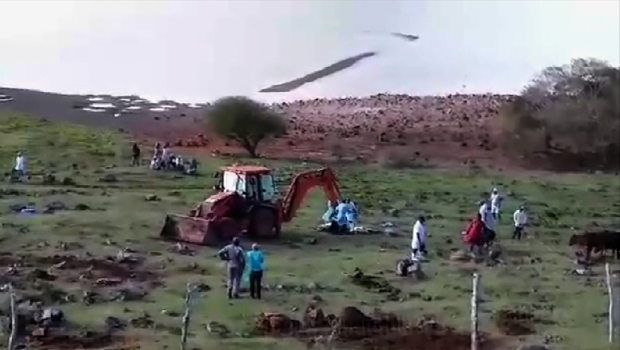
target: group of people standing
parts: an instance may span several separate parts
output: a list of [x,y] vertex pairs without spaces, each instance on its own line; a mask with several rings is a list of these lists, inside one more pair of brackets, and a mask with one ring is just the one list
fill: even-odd
[[[501,210],[503,201],[503,197],[499,193],[498,189],[494,188],[489,199],[481,201],[477,216],[470,224],[464,234],[464,241],[469,244],[471,250],[490,244],[496,239],[496,225],[501,219]],[[512,237],[512,239],[521,240],[524,228],[527,223],[527,214],[522,204],[513,214],[514,227]]]
[[196,160],[192,158],[190,161],[186,161],[179,155],[174,155],[171,151],[169,142],[163,145],[159,142],[154,146],[153,156],[150,165],[150,169],[155,170],[177,170],[189,175],[194,175],[197,171],[198,164]]
[[[472,252],[479,252],[484,246],[488,246],[496,239],[496,225],[501,219],[501,211],[503,202],[503,198],[500,194],[497,188],[494,188],[489,198],[481,201],[475,218],[471,221],[466,230],[462,232],[463,238],[465,242],[469,247]],[[413,227],[411,246],[412,251],[410,260],[417,261],[424,258],[427,253],[426,245],[427,237],[427,232],[426,219],[425,215],[420,215]],[[528,218],[525,208],[522,204],[513,214],[514,227],[512,237],[512,239],[521,240]]]
[[226,262],[228,295],[228,299],[236,299],[240,297],[240,289],[246,266],[249,270],[249,280],[251,299],[261,299],[262,281],[265,261],[264,256],[257,243],[252,244],[252,250],[246,254],[241,246],[239,237],[234,237],[231,244],[227,245],[218,252],[219,257]]

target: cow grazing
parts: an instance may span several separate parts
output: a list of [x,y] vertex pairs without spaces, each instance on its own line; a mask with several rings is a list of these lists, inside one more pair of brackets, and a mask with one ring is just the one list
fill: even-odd
[[592,250],[595,249],[598,251],[605,251],[610,250],[615,251],[616,258],[620,260],[620,231],[602,230],[603,231],[590,232],[586,232],[582,234],[575,234],[570,237],[569,246],[581,246],[586,248],[586,261],[589,260]]

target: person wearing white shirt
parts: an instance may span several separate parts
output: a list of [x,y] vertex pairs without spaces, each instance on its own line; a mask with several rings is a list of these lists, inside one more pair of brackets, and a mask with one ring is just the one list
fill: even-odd
[[489,200],[485,200],[480,202],[479,212],[481,219],[484,224],[483,241],[489,243],[493,242],[496,236],[495,229],[495,221],[494,217],[492,213],[491,204]]
[[18,176],[22,176],[25,174],[26,170],[26,160],[22,153],[18,151],[15,161],[15,165],[14,170],[17,174]]
[[427,254],[426,245],[427,232],[425,216],[421,214],[413,227],[411,248],[412,250],[411,259],[415,261]]
[[499,221],[500,217],[500,211],[503,199],[501,195],[499,193],[497,187],[492,190],[491,198],[490,196],[491,203],[491,207],[492,215],[493,215],[495,219]]
[[515,239],[520,240],[522,236],[523,230],[525,226],[527,223],[527,215],[525,211],[525,209],[523,205],[522,205],[514,212],[513,216],[514,224],[514,229],[512,238]]

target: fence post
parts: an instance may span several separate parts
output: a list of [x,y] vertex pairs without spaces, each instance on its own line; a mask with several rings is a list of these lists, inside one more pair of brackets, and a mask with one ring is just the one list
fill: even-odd
[[13,350],[15,347],[17,339],[18,327],[18,313],[16,305],[15,296],[12,284],[8,283],[8,288],[10,300],[11,320],[11,330],[10,335],[8,341],[8,350]]
[[194,289],[189,282],[187,285],[185,299],[185,310],[184,315],[182,321],[182,328],[181,341],[180,350],[186,350],[186,345],[189,327],[190,322],[191,304]]
[[614,303],[614,296],[612,283],[609,263],[605,264],[606,279],[607,287],[609,298],[609,307],[608,314],[609,312],[608,321],[608,336],[608,340],[610,344],[614,342],[615,323],[615,319],[614,310],[615,312]]
[[478,350],[478,294],[480,275],[477,273],[473,273],[473,284],[471,302],[471,350]]

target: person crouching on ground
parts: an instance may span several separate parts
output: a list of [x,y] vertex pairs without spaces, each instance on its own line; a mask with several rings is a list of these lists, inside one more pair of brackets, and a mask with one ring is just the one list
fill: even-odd
[[262,280],[264,268],[264,258],[263,253],[260,249],[258,244],[254,243],[251,251],[247,253],[247,257],[249,262],[250,273],[249,277],[250,289],[251,298],[256,299],[261,299]]
[[246,263],[245,258],[245,254],[240,245],[240,241],[238,237],[234,237],[231,244],[227,245],[217,253],[222,260],[227,261],[227,274],[228,296],[229,299],[235,298],[239,298],[240,283]]
[[520,240],[522,236],[523,230],[524,228],[527,223],[527,215],[525,211],[525,209],[523,205],[522,205],[514,212],[513,216],[514,224],[514,229],[512,239],[515,239]]
[[413,228],[411,248],[412,248],[411,260],[416,261],[423,257],[427,254],[426,245],[426,239],[427,235],[426,226],[426,220],[424,215],[420,215]]
[[470,246],[470,251],[476,254],[480,253],[480,249],[483,244],[484,223],[482,221],[482,217],[480,213],[477,213],[476,218],[470,223],[468,227],[464,233],[464,242]]

